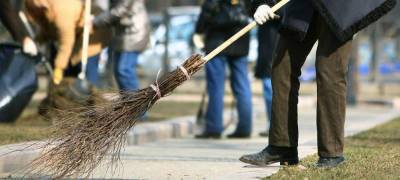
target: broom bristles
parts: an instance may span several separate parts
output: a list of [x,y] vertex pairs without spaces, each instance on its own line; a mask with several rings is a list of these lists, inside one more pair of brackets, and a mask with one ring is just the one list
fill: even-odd
[[205,62],[200,55],[194,55],[183,63],[182,67],[170,72],[163,76],[154,83],[152,87],[148,87],[137,91],[121,93],[120,97],[105,104],[88,107],[83,107],[60,112],[61,117],[55,125],[54,138],[45,147],[44,153],[38,158],[33,161],[30,166],[29,175],[49,175],[54,178],[58,178],[68,176],[75,176],[90,175],[93,171],[107,155],[111,156],[111,164],[120,161],[120,156],[121,148],[125,145],[127,132],[135,125],[137,119],[143,116],[143,114],[151,108],[160,98],[169,94],[175,89],[203,67]]

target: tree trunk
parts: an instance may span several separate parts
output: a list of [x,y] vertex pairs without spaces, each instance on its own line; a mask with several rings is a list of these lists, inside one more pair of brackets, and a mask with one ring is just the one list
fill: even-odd
[[353,47],[352,52],[349,63],[348,79],[347,90],[347,103],[352,106],[357,105],[358,96],[357,95],[359,91],[359,73],[358,69],[359,65],[359,60],[358,47],[359,49],[358,37],[356,37],[353,41]]
[[378,23],[376,23],[373,28],[371,36],[372,55],[372,58],[370,64],[370,75],[369,80],[372,82],[376,82],[378,74],[379,58],[381,57],[380,54],[380,45],[381,31],[380,24]]

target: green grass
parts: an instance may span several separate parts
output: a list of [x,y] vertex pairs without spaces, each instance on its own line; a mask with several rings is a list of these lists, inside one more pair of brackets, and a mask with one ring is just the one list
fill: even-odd
[[0,145],[30,141],[38,140],[47,138],[50,134],[50,128],[51,122],[42,118],[37,115],[36,110],[37,109],[32,107],[38,105],[34,103],[27,108],[18,120],[14,123],[4,123],[0,124]]
[[376,127],[370,130],[363,132],[351,137],[346,138],[345,152],[346,162],[338,167],[330,169],[323,169],[315,168],[314,165],[318,158],[316,155],[310,156],[301,161],[301,166],[282,168],[278,173],[264,179],[308,179],[312,180],[317,179],[352,179],[356,180],[363,179],[400,179],[400,117],[388,123]]

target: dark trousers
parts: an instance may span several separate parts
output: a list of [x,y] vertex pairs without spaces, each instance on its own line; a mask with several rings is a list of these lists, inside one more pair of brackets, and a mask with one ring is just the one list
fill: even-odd
[[314,44],[318,41],[318,47],[316,57],[317,89],[317,118],[318,148],[319,156],[328,157],[333,157],[343,155],[344,135],[344,127],[346,107],[346,80],[347,66],[351,49],[351,41],[344,42],[340,42],[330,30],[328,26],[320,16],[315,14],[305,40],[299,41],[282,36],[279,41],[274,59],[272,70],[273,98],[272,118],[270,132],[269,141],[270,145],[286,147],[298,147],[298,118],[297,109],[299,90],[300,85],[299,78],[301,74],[301,68],[305,61]]

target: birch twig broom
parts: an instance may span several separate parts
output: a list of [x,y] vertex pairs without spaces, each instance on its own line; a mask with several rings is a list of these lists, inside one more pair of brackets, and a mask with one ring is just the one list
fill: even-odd
[[[32,172],[49,175],[54,178],[69,176],[74,176],[89,175],[100,163],[106,155],[111,155],[111,162],[115,162],[119,160],[120,151],[124,144],[127,131],[135,125],[137,119],[141,117],[147,111],[161,98],[171,93],[177,87],[189,79],[205,65],[209,61],[238,39],[258,25],[253,21],[233,36],[210,53],[204,57],[200,55],[193,55],[174,71],[168,73],[156,80],[156,82],[146,88],[133,92],[122,93],[118,98],[106,104],[90,107],[84,107],[65,112],[59,121],[55,126],[55,133],[54,137],[48,145],[44,153],[32,162]],[[272,8],[274,12],[286,4],[290,0],[282,0]]]

